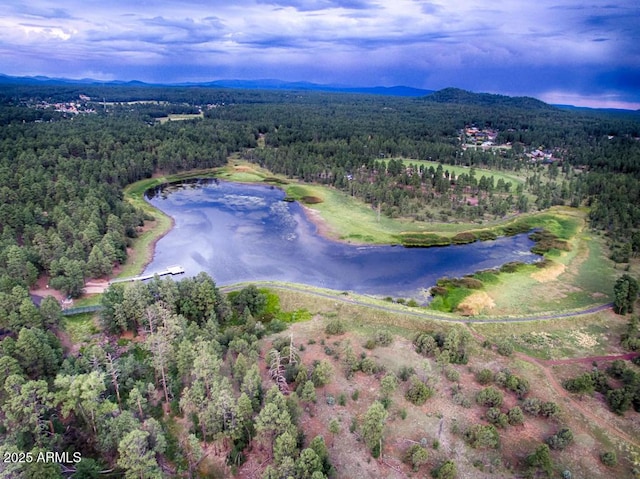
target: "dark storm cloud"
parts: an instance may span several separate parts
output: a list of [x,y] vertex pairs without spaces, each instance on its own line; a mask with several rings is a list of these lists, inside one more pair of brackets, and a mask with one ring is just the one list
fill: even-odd
[[455,86],[472,90],[519,95],[535,95],[543,99],[580,98],[593,103],[598,94],[609,102],[640,104],[640,28],[640,6],[636,0],[622,0],[605,4],[577,2],[573,0],[512,0],[508,2],[448,0],[224,0],[145,1],[114,0],[110,2],[89,2],[78,0],[32,0],[28,2],[9,0],[0,12],[0,52],[4,74],[47,74],[53,76],[112,78],[170,82],[214,80],[220,78],[273,78],[359,85],[406,85],[433,89]]

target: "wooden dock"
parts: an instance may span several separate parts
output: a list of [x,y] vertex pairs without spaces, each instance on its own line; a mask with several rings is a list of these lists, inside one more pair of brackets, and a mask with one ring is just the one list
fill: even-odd
[[168,266],[164,271],[152,273],[147,274],[133,277],[116,279],[109,281],[109,284],[113,284],[127,282],[141,281],[151,279],[156,276],[177,275],[185,273],[185,271],[183,267],[179,265]]

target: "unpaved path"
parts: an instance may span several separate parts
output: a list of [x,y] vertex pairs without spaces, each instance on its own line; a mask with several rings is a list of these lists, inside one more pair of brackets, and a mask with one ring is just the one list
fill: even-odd
[[544,362],[548,366],[576,363],[588,364],[592,364],[595,360],[597,362],[604,361],[627,360],[629,361],[635,358],[640,356],[640,352],[633,352],[619,355],[601,356],[595,356],[579,358],[572,358],[552,360],[539,360]]
[[[356,299],[338,292],[334,293],[328,293],[307,289],[293,285],[272,284],[268,282],[263,282],[264,287],[308,294],[333,300],[387,312],[447,322],[462,323],[466,324],[473,323],[516,323],[552,320],[586,315],[608,310],[612,308],[613,304],[609,303],[578,310],[520,317],[488,317],[479,319],[470,317],[459,318],[447,317],[421,310],[417,310],[401,309],[398,307],[387,306],[370,303]],[[245,284],[237,285],[223,286],[218,289],[226,293],[244,288]],[[254,283],[260,286],[260,283]]]
[[[585,406],[579,401],[575,399],[573,395],[563,388],[553,373],[547,365],[547,361],[535,358],[522,353],[513,353],[517,358],[527,362],[536,366],[543,372],[548,383],[559,397],[570,403],[572,407],[603,430],[610,434],[638,447],[640,447],[640,438],[632,436],[621,430],[610,422],[594,413],[589,407]],[[597,357],[575,358],[575,362],[586,362],[590,363],[599,358],[607,358],[605,357]],[[618,356],[610,356],[614,358]]]
[[[621,355],[601,356],[596,356],[555,360],[544,360],[536,358],[520,352],[514,352],[515,357],[536,367],[543,373],[547,381],[559,398],[570,404],[573,409],[578,411],[600,428],[609,434],[640,448],[640,438],[634,437],[623,431],[604,418],[596,414],[588,407],[579,401],[563,387],[549,367],[556,365],[576,363],[581,363],[590,364],[594,361],[612,361],[618,359],[624,359],[629,360],[634,358],[640,356],[640,353],[629,353]],[[484,337],[479,333],[468,328],[477,340],[483,341]]]

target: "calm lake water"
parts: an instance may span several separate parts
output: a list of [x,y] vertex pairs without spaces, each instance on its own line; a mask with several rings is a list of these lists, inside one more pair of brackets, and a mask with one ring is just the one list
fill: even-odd
[[220,286],[247,281],[274,280],[299,283],[366,294],[424,299],[424,290],[434,285],[437,279],[444,276],[457,277],[480,270],[497,267],[511,261],[532,262],[540,258],[529,251],[533,243],[525,234],[465,245],[429,248],[406,248],[399,246],[358,246],[334,242],[319,236],[299,204],[282,201],[285,195],[281,190],[266,185],[251,185],[211,180],[199,181],[165,186],[147,192],[147,201],[175,219],[175,227],[157,243],[154,259],[144,273],[160,271],[171,265],[182,265],[189,277],[206,270]]

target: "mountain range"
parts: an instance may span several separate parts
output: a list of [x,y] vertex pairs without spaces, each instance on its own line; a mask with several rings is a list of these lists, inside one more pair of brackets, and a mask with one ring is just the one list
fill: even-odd
[[369,94],[390,96],[422,98],[426,101],[431,101],[441,103],[471,104],[481,106],[497,105],[508,106],[530,109],[545,109],[552,108],[607,111],[615,113],[640,113],[640,111],[608,109],[596,109],[566,105],[551,105],[532,97],[515,97],[486,93],[476,93],[456,88],[447,88],[438,91],[404,86],[392,86],[356,87],[344,85],[321,84],[309,82],[291,82],[274,79],[244,80],[228,79],[205,82],[191,82],[164,84],[148,83],[140,81],[104,81],[88,78],[81,79],[53,78],[45,76],[26,76],[20,77],[0,74],[0,85],[27,86],[44,85],[48,86],[65,85],[120,86],[143,87],[185,87],[218,88],[303,91],[312,91]]
[[273,90],[295,90],[374,94],[383,95],[409,97],[419,97],[431,94],[433,90],[420,89],[406,86],[398,86],[386,87],[382,86],[370,87],[355,87],[343,85],[329,85],[306,82],[289,82],[272,79],[246,80],[220,80],[205,82],[191,82],[164,84],[147,83],[139,81],[102,81],[88,78],[80,79],[54,78],[43,76],[35,76],[19,77],[0,74],[0,84],[27,85],[76,85],[80,84],[89,85],[117,85],[163,87],[205,87]]

